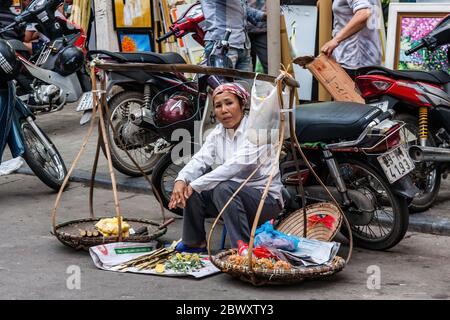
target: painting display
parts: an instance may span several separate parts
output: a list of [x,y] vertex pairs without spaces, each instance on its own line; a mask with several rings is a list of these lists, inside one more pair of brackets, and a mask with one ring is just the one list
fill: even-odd
[[406,3],[391,3],[389,8],[388,31],[388,35],[386,51],[386,67],[401,70],[421,70],[425,71],[432,70],[442,70],[450,72],[450,68],[447,59],[447,46],[443,46],[438,48],[432,52],[426,49],[422,49],[408,56],[404,52],[415,46],[422,37],[427,35],[450,11],[444,11],[442,5],[436,3],[432,4]]
[[151,36],[150,32],[145,32],[123,31],[118,31],[118,35],[120,50],[122,52],[148,52],[152,51],[152,44]]
[[395,62],[397,69],[402,70],[439,70],[450,71],[449,65],[447,59],[447,46],[445,46],[438,48],[433,52],[423,49],[409,56],[405,56],[404,52],[410,48],[415,46],[422,37],[427,35],[443,18],[443,13],[438,14],[432,14],[426,17],[424,15],[418,16],[413,16],[405,14],[400,14],[399,17],[400,28],[399,37],[399,46]]
[[127,28],[152,28],[151,0],[114,0],[113,11],[114,9],[114,23],[116,29]]

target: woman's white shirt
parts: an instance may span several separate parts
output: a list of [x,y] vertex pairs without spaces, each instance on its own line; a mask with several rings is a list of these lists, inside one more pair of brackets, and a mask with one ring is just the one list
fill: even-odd
[[[246,133],[248,125],[248,117],[245,115],[236,131],[229,129],[225,129],[222,124],[218,124],[214,130],[208,135],[205,142],[200,149],[179,173],[176,180],[182,180],[190,184],[196,192],[200,192],[213,189],[221,182],[230,180],[240,183],[246,180],[251,173],[259,166],[258,170],[246,185],[258,189],[262,191],[265,187],[272,169],[272,164],[275,164],[275,173],[271,184],[269,188],[269,194],[274,198],[279,200],[282,206],[282,194],[281,196],[282,185],[280,177],[278,160],[276,156],[276,146],[271,144],[257,145],[250,142],[246,137]],[[210,167],[212,171],[205,173]]]

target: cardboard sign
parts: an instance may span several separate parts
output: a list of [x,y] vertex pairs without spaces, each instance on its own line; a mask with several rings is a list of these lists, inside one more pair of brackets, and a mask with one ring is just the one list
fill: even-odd
[[354,82],[344,70],[335,60],[324,55],[319,55],[318,57],[309,59],[309,57],[299,57],[294,60],[294,62],[303,66],[311,72],[315,77],[327,90],[331,95],[335,101],[344,101],[361,103],[365,103],[364,100],[356,90],[356,86]]

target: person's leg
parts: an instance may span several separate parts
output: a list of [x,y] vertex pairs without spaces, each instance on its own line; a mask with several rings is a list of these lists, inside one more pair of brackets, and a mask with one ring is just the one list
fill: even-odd
[[182,239],[184,244],[191,247],[200,247],[206,245],[206,236],[204,222],[205,222],[205,218],[217,216],[217,212],[216,208],[212,203],[212,191],[205,191],[200,194],[194,191],[187,201],[183,213],[183,232]]
[[253,68],[250,49],[237,49],[237,60],[235,65],[235,69],[245,71],[253,72]]
[[[223,218],[233,247],[237,247],[237,241],[241,240],[248,243],[256,212],[262,195],[262,191],[249,187],[243,187],[226,209],[223,215]],[[221,183],[214,189],[212,199],[218,211],[222,209],[241,184],[233,181],[226,181]],[[259,221],[259,225],[273,218],[277,217],[281,210],[278,201],[269,196],[267,196]]]
[[268,67],[267,46],[267,33],[255,33],[257,34],[252,34],[250,38],[251,40],[252,52],[255,52],[257,56],[263,67],[265,73],[269,72],[268,71]]
[[214,41],[207,41],[205,42],[204,53],[204,58],[208,58],[211,53],[212,53],[212,49],[214,48]]
[[238,63],[239,55],[238,49],[231,47],[230,47],[227,54],[227,57],[231,60],[233,68],[236,69],[237,63]]
[[254,45],[254,38],[258,35],[254,34],[249,34],[249,36],[251,44],[251,53],[252,65],[255,69],[257,61],[256,60],[257,55],[256,48]]

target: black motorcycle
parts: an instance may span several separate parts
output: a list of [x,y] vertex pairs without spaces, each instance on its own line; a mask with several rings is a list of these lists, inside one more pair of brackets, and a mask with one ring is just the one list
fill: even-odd
[[30,54],[27,47],[19,40],[14,39],[6,41],[14,48],[23,64],[22,72],[17,78],[17,95],[35,112],[54,112],[62,109],[66,103],[77,102],[84,93],[88,94],[91,90],[90,78],[85,65],[86,41],[86,36],[83,30],[66,20],[55,16],[55,12],[64,0],[34,0],[21,14],[16,17],[15,22],[0,30],[0,35],[5,32],[19,25],[24,26],[28,24],[35,23],[38,31],[48,39],[43,42],[42,46],[37,52]]
[[[194,123],[201,120],[203,116],[203,110],[208,103],[206,91],[207,87],[214,88],[224,81],[220,76],[202,76],[194,80],[188,80],[182,72],[159,72],[139,70],[127,71],[106,71],[108,81],[106,91],[110,93],[114,86],[120,87],[121,91],[111,96],[107,103],[111,115],[110,119],[118,136],[114,137],[113,130],[107,129],[108,143],[111,147],[111,156],[114,167],[119,171],[130,176],[142,176],[141,172],[129,158],[127,152],[131,155],[141,168],[145,174],[150,174],[162,156],[173,148],[172,133],[177,129],[183,128],[194,134]],[[101,50],[88,51],[88,60],[101,59],[118,63],[186,64],[184,60],[178,53],[120,53]],[[213,67],[232,68],[232,62],[227,56],[229,45],[228,40],[232,31],[227,31],[223,40],[216,43],[211,54],[203,63]]]
[[[35,122],[35,117],[25,103],[16,96],[15,84],[12,78],[16,76],[15,72],[21,63],[16,60],[14,51],[4,40],[0,40],[0,56],[2,57],[1,70],[1,74],[2,82],[0,86],[0,161],[7,143],[14,158],[22,156],[36,176],[49,187],[55,190],[59,190],[67,173],[67,171],[63,160],[57,149],[50,139],[38,126]],[[8,78],[4,78],[5,73],[11,74]]]

